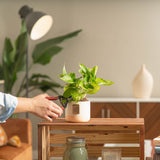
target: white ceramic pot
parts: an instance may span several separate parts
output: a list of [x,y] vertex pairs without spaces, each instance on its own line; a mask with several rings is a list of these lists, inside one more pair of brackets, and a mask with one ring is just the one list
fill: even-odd
[[72,102],[67,104],[67,108],[65,110],[65,120],[71,122],[88,122],[90,119],[90,101],[79,101],[78,103]]

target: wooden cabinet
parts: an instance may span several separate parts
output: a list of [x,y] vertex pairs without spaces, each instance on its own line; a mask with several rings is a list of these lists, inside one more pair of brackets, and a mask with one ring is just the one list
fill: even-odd
[[91,117],[94,118],[140,118],[144,118],[145,122],[145,139],[152,139],[160,135],[160,126],[159,128],[160,122],[160,98],[143,99],[129,98],[90,98],[91,104]]

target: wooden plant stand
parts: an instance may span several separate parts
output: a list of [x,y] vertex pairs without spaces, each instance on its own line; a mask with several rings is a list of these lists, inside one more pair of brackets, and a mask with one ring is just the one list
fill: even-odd
[[65,149],[66,137],[71,136],[81,136],[85,137],[87,146],[88,156],[91,157],[101,157],[102,153],[102,149],[104,148],[104,144],[137,144],[137,146],[132,147],[120,146],[122,153],[122,157],[138,157],[142,160],[144,160],[144,119],[142,118],[92,118],[89,122],[85,123],[73,123],[67,122],[63,119],[55,119],[52,123],[46,122],[42,122],[38,124],[38,160],[48,160],[52,157],[62,157]]

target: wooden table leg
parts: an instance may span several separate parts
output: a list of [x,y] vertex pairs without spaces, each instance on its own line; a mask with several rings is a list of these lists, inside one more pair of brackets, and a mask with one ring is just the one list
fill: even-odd
[[49,126],[38,126],[38,160],[49,160],[50,148],[50,135]]
[[38,160],[42,160],[42,126],[38,125]]
[[42,129],[42,160],[49,160],[49,152],[50,146],[49,145],[50,137],[49,130],[49,126],[43,126]]

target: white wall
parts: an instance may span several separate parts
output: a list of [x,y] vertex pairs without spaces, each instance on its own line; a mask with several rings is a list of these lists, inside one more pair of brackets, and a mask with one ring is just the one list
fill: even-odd
[[[132,81],[138,71],[139,71],[141,64],[146,64],[148,70],[152,73],[154,80],[154,85],[152,97],[160,97],[160,38],[160,0],[13,0],[0,0],[0,36],[0,49],[2,52],[4,38],[7,36],[12,38],[14,40],[18,33],[20,28],[20,20],[18,12],[22,5],[27,4],[35,9],[44,11],[52,15],[54,19],[54,25],[48,34],[41,40],[43,40],[70,32],[79,29],[83,29],[83,32],[79,36],[64,43],[61,45],[65,48],[61,53],[53,58],[51,63],[43,68],[39,65],[34,67],[33,72],[48,73],[52,78],[61,83],[58,76],[62,72],[62,68],[65,63],[68,72],[77,72],[79,63],[83,63],[89,67],[93,67],[95,65],[99,65],[98,76],[115,82],[114,86],[106,87],[102,87],[100,91],[94,96],[101,97],[133,97],[132,87]],[[31,117],[33,121],[34,129],[39,121],[40,120],[32,116]],[[30,40],[30,52],[33,47],[38,41],[35,42]],[[37,146],[37,142],[35,141],[34,149]],[[35,137],[38,132],[34,132]],[[34,93],[32,96],[38,93]]]

